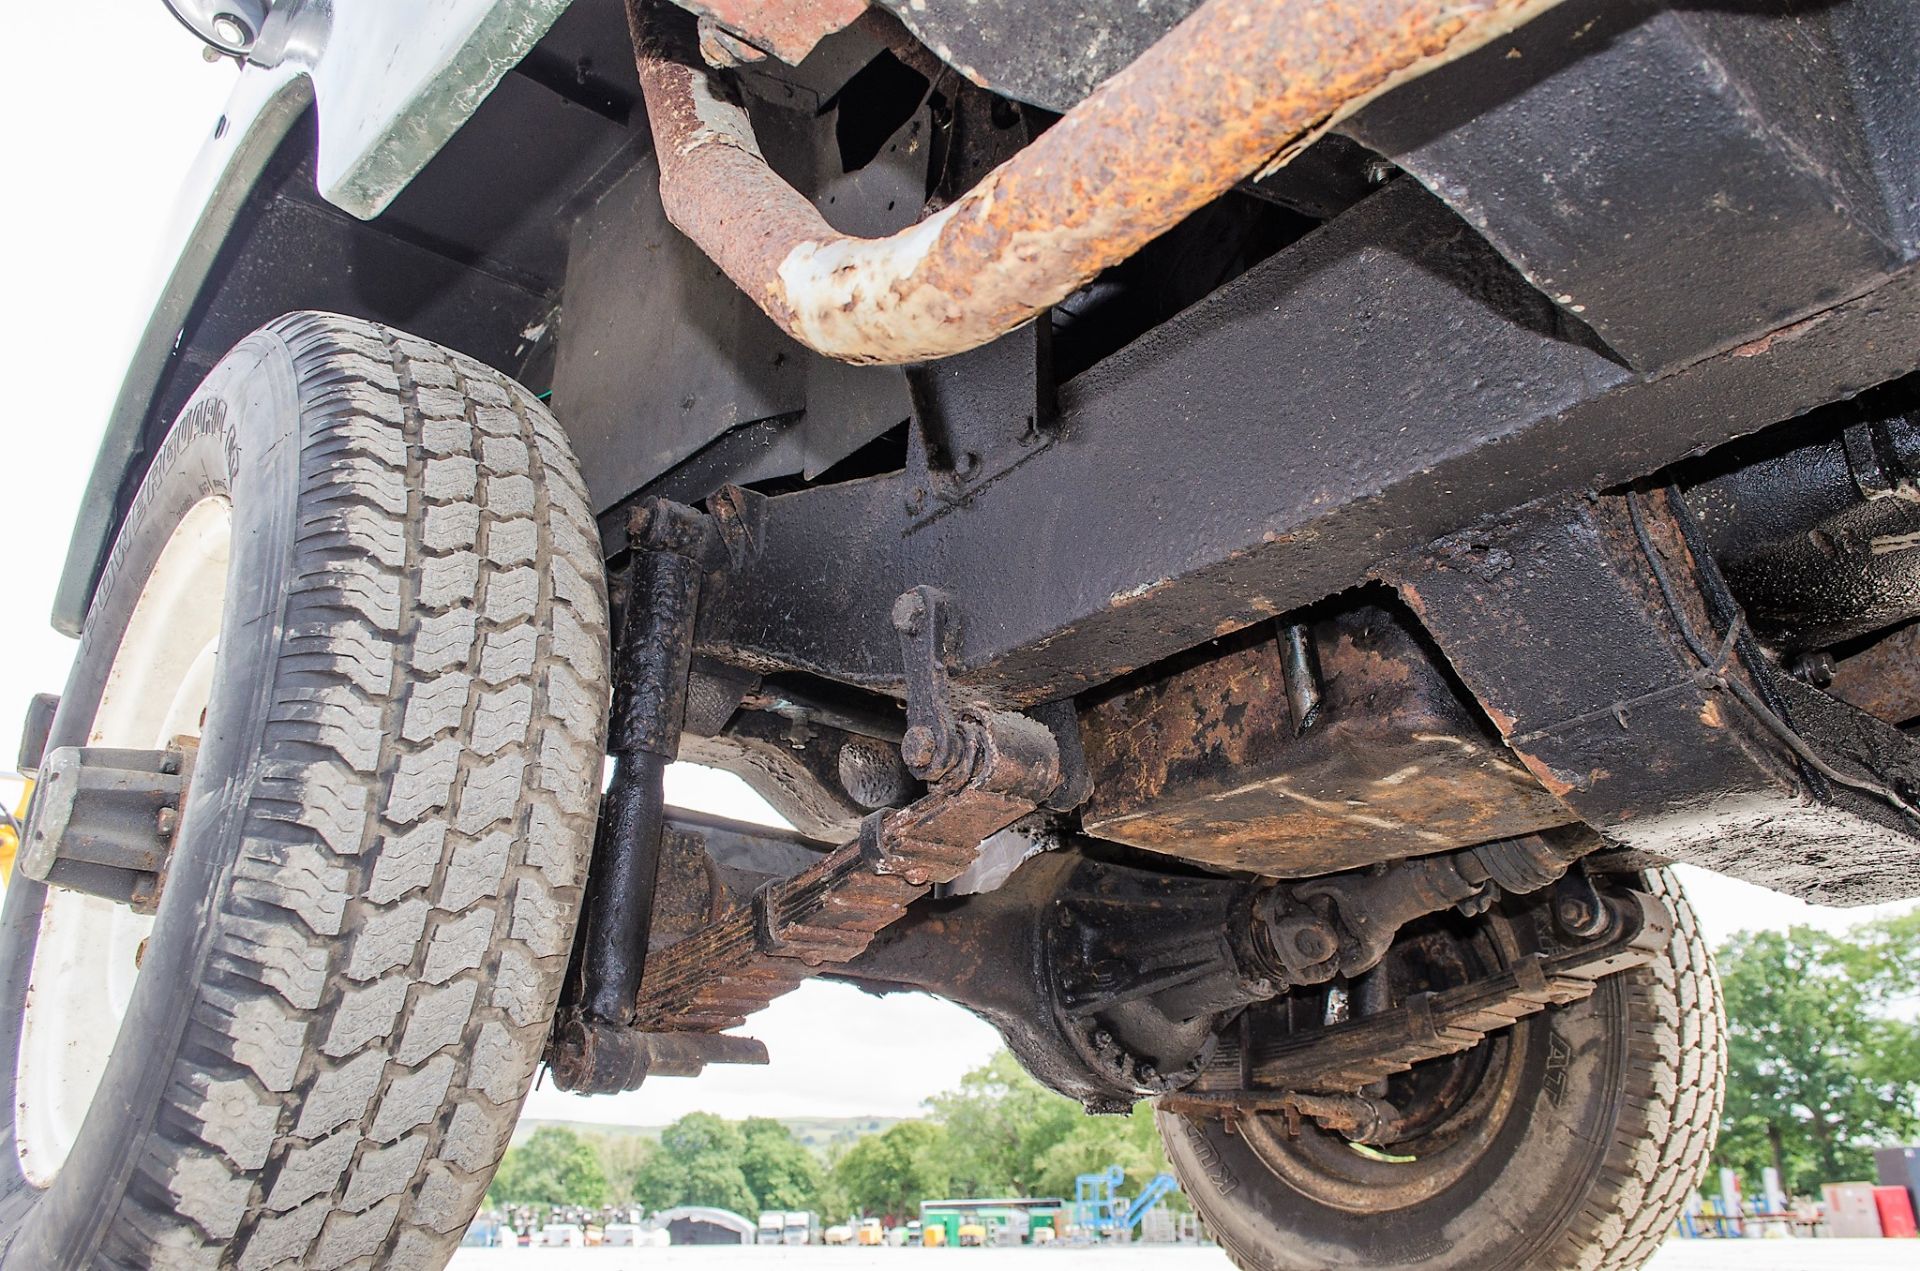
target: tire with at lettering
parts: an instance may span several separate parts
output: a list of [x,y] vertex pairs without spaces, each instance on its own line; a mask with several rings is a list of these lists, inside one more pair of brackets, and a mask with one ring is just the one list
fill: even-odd
[[[1223,1121],[1157,1113],[1162,1138],[1185,1193],[1237,1265],[1249,1271],[1335,1271],[1342,1268],[1420,1267],[1428,1271],[1632,1271],[1650,1259],[1708,1164],[1724,1083],[1723,1020],[1710,955],[1678,882],[1664,869],[1639,878],[1674,913],[1674,936],[1664,956],[1647,967],[1607,978],[1587,1000],[1530,1017],[1461,1056],[1430,1061],[1392,1079],[1385,1096],[1403,1115],[1404,1138],[1377,1149],[1362,1147],[1306,1122],[1293,1137],[1280,1117],[1241,1116],[1230,1131]],[[1478,923],[1452,917],[1413,928],[1394,947],[1408,988],[1444,987],[1449,977],[1476,975],[1527,950],[1527,920],[1497,916]]]
[[245,337],[211,372],[160,444],[105,564],[50,739],[50,745],[195,755],[158,878],[158,908],[117,902],[111,888],[51,885],[15,875],[0,916],[0,1075],[9,1147],[0,1154],[0,1267],[6,1270],[439,1268],[450,1256],[484,1195],[540,1061],[569,954],[595,820],[607,688],[604,584],[596,529],[565,435],[531,392],[472,359],[367,321],[298,312]]

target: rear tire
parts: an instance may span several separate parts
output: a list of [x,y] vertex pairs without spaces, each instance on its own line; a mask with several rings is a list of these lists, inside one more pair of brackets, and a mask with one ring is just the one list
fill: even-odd
[[[1667,956],[1648,967],[1608,978],[1588,1000],[1525,1020],[1477,1049],[1504,1047],[1489,1071],[1510,1073],[1508,1086],[1473,1129],[1435,1132],[1431,1157],[1398,1166],[1355,1155],[1338,1137],[1306,1125],[1299,1141],[1285,1141],[1270,1117],[1247,1118],[1233,1135],[1219,1123],[1157,1113],[1159,1129],[1183,1189],[1235,1263],[1248,1271],[1330,1271],[1337,1268],[1416,1266],[1433,1271],[1631,1271],[1652,1257],[1707,1165],[1720,1112],[1724,1079],[1724,1024],[1711,957],[1678,882],[1664,869],[1644,874],[1643,885],[1665,902],[1677,921]],[[1335,1167],[1316,1181],[1307,1175],[1315,1160]]]
[[[531,393],[471,359],[364,321],[296,313],[247,338],[214,370],[171,430],[125,520],[91,610],[51,744],[79,745],[141,649],[121,649],[162,547],[192,508],[223,499],[231,506],[230,564],[199,753],[157,915],[110,1058],[62,1161],[42,1151],[33,1180],[20,1168],[19,1061],[3,1064],[12,1152],[0,1159],[0,1260],[7,1268],[443,1266],[482,1199],[540,1059],[571,945],[599,789],[606,680],[604,583],[594,523],[563,432]],[[0,1054],[20,1054],[22,1018],[47,888],[17,878],[0,919]]]

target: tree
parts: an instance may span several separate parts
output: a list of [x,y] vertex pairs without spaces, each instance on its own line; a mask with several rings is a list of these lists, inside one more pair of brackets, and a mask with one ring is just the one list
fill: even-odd
[[1906,1139],[1920,1129],[1920,1026],[1898,1015],[1898,1003],[1912,994],[1920,969],[1912,966],[1912,952],[1920,938],[1920,909],[1865,925],[1840,938],[1806,927],[1736,935],[1718,954],[1728,1022],[1728,1090],[1717,1157],[1752,1182],[1767,1164],[1777,1168],[1788,1191],[1814,1195],[1822,1182],[1873,1177],[1871,1146]]
[[1077,1175],[1105,1170],[1111,1164],[1120,1164],[1126,1175],[1122,1193],[1136,1196],[1155,1175],[1170,1170],[1151,1112],[1142,1104],[1129,1116],[1081,1117],[1063,1138],[1038,1157],[1037,1194],[1073,1198]]
[[865,1135],[843,1154],[835,1165],[834,1180],[844,1192],[848,1204],[862,1215],[900,1219],[917,1213],[921,1201],[940,1197],[950,1189],[948,1158],[952,1146],[946,1128],[931,1121],[901,1121],[882,1133]]
[[1086,1115],[1077,1103],[1045,1088],[1024,1071],[1011,1053],[1003,1050],[982,1066],[964,1075],[957,1090],[930,1099],[936,1118],[947,1128],[950,1146],[949,1163],[952,1187],[966,1195],[1034,1195],[1042,1172],[1041,1157],[1070,1134]]
[[640,1203],[639,1188],[641,1180],[659,1149],[656,1143],[638,1134],[618,1133],[591,1137],[590,1141],[607,1181],[611,1200],[618,1205]]
[[739,1126],[744,1143],[740,1164],[748,1186],[760,1209],[814,1209],[820,1204],[821,1172],[817,1161],[784,1124],[769,1118],[750,1118]]
[[488,1191],[489,1202],[497,1206],[531,1205],[536,1206],[568,1205],[599,1206],[607,1200],[607,1182],[593,1148],[573,1131],[561,1126],[543,1126],[535,1130],[525,1142],[508,1150]]
[[1127,1176],[1126,1190],[1136,1194],[1154,1175],[1170,1169],[1150,1115],[1088,1117],[1077,1102],[1051,1091],[1027,1074],[1010,1052],[1001,1051],[986,1064],[965,1075],[957,1089],[930,1100],[932,1120],[900,1122],[883,1134],[863,1137],[836,1161],[833,1176],[853,1206],[864,1213],[898,1217],[914,1213],[921,1201],[943,1194],[1073,1197],[1076,1177],[1120,1164]]
[[739,1126],[708,1113],[690,1113],[664,1130],[660,1147],[637,1178],[634,1189],[636,1202],[654,1210],[686,1205],[714,1206],[747,1215],[757,1211],[756,1201],[741,1164],[747,1146]]

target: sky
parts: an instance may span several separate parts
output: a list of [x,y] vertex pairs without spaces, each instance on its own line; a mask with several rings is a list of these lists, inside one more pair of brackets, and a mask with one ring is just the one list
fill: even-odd
[[[0,335],[0,381],[11,388],[0,506],[0,564],[11,609],[0,636],[0,772],[17,750],[18,721],[31,694],[61,688],[73,646],[47,623],[72,519],[124,367],[166,262],[157,259],[176,188],[217,117],[236,74],[230,62],[211,66],[158,0],[108,0],[62,6],[59,47],[39,46],[0,75],[0,170],[9,176]],[[697,1109],[729,1116],[911,1116],[999,1047],[994,1030],[959,1008],[918,994],[879,999],[850,987],[815,982],[754,1017],[743,1031],[768,1043],[773,1062],[765,1068],[715,1067],[698,1079],[655,1079],[635,1093],[588,1099],[545,1087],[532,1093],[523,1116],[657,1126]],[[1705,929],[1716,944],[1734,931],[1808,923],[1834,931],[1893,906],[1852,910],[1825,909],[1682,866]],[[779,818],[742,783],[725,774],[678,765],[670,773],[668,800],[680,806],[769,824]]]

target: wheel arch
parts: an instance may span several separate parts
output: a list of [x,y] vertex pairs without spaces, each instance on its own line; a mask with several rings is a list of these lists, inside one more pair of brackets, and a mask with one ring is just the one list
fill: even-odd
[[[533,326],[557,296],[560,258],[548,264],[523,230],[542,210],[535,190],[542,179],[570,191],[625,139],[620,98],[586,107],[552,74],[513,74],[568,9],[572,0],[434,0],[417,33],[380,6],[335,1],[329,25],[275,67],[247,66],[176,197],[149,292],[148,319],[133,343],[76,518],[51,617],[55,630],[77,636],[90,605],[109,546],[169,424],[206,372],[246,333],[288,311],[322,309],[398,326],[514,373],[522,371],[501,332]],[[503,178],[486,160],[529,169],[505,180],[507,213],[494,209],[474,236],[445,229],[454,211]],[[529,157],[527,142],[543,129],[557,138],[550,155]],[[572,26],[605,26],[605,12],[594,12]],[[385,41],[394,55],[369,58],[369,47]],[[380,78],[352,72],[371,63],[382,67]],[[554,182],[556,164],[574,177]]]
[[189,314],[206,295],[217,256],[231,237],[250,195],[271,163],[301,136],[297,125],[313,104],[312,83],[305,74],[292,72],[243,77],[186,178],[179,194],[163,252],[169,260],[155,284],[146,325],[134,342],[77,514],[53,609],[52,626],[66,635],[78,636],[112,540],[150,463],[162,383],[182,341]]

